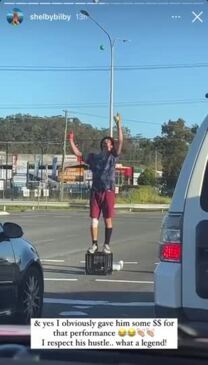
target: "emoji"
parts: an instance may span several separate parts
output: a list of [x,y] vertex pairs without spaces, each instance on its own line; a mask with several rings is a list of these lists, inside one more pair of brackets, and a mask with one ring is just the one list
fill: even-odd
[[138,335],[141,335],[139,336],[144,337],[145,336],[145,332],[143,330],[139,329],[137,331]]
[[136,332],[137,331],[133,328],[130,328],[128,331],[128,335],[132,337],[135,336]]
[[154,330],[147,330],[147,334],[152,337],[154,337],[155,333],[154,334]]
[[126,335],[126,329],[124,328],[120,328],[118,331],[118,335],[122,337]]

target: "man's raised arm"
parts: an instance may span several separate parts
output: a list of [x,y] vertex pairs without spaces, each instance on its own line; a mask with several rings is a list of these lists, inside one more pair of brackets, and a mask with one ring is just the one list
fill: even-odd
[[114,115],[114,120],[116,124],[117,128],[118,138],[118,145],[116,149],[117,154],[120,155],[122,149],[123,143],[123,134],[121,125],[122,121],[121,115],[118,112],[115,117]]
[[82,155],[82,154],[79,149],[75,144],[74,139],[74,133],[71,131],[68,136],[71,147],[73,152],[77,157],[81,157]]

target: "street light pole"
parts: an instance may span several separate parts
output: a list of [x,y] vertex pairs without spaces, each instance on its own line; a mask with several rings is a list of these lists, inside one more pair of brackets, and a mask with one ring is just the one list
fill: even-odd
[[110,137],[113,137],[113,116],[114,112],[113,108],[114,104],[114,49],[115,39],[112,43],[112,39],[110,38],[109,37],[110,41],[111,57],[110,80],[110,110],[109,123],[109,127]]
[[113,40],[109,33],[85,10],[81,10],[80,13],[88,17],[104,32],[107,36],[109,40],[110,46],[111,56],[110,75],[110,103],[109,122],[109,133],[112,138],[113,136],[113,117],[114,109],[113,111],[114,99],[114,50],[115,40]]

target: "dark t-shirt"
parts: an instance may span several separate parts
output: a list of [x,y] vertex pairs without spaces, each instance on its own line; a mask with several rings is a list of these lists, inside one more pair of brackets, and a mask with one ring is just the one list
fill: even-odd
[[85,158],[85,162],[89,165],[90,170],[92,171],[93,177],[92,190],[97,191],[99,191],[114,190],[115,186],[115,166],[118,159],[118,157],[117,152],[114,150],[110,152],[101,152],[97,154],[90,153],[86,159]]

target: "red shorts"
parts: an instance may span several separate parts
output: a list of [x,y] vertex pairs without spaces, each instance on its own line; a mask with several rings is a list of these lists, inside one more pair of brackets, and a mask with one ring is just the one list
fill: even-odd
[[90,217],[93,218],[99,219],[102,210],[103,218],[111,218],[114,216],[115,212],[114,208],[115,202],[115,191],[111,191],[107,190],[109,191],[97,192],[91,192],[90,205]]

